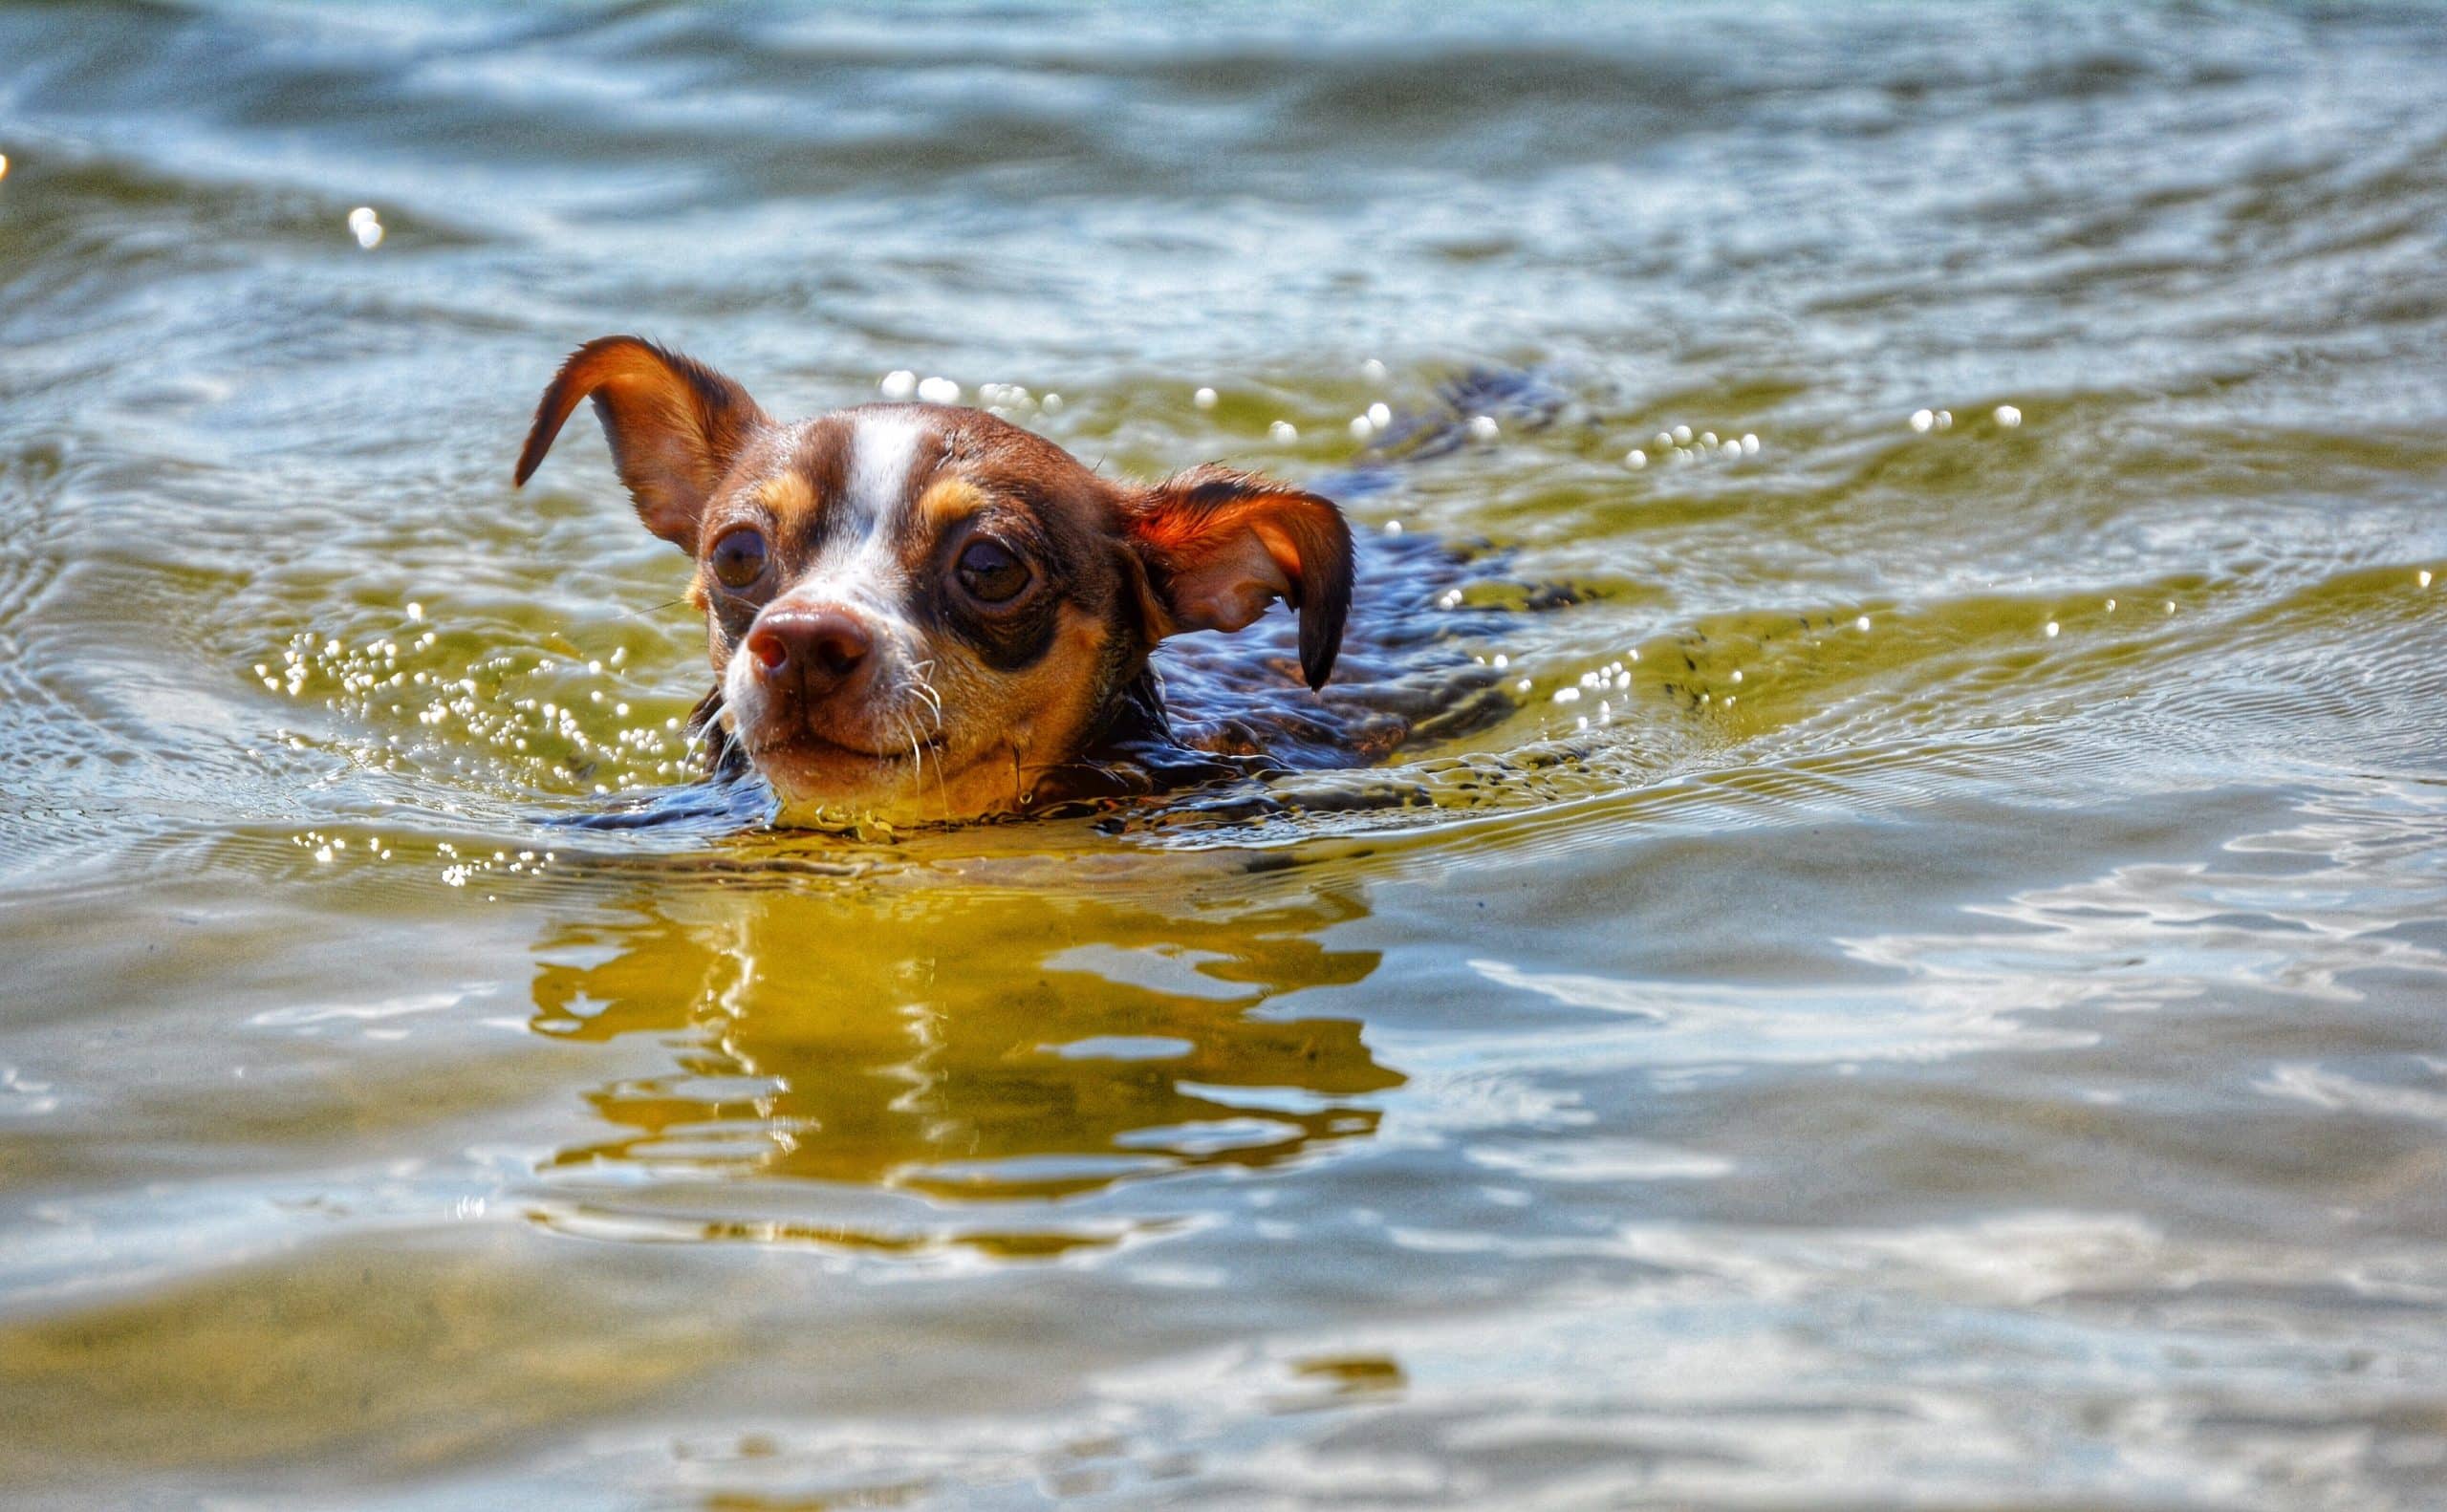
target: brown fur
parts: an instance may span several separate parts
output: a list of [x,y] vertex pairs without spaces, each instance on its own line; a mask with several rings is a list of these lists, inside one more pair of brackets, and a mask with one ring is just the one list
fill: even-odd
[[[690,599],[706,612],[720,748],[733,745],[766,774],[790,812],[959,819],[1026,808],[1115,718],[1161,637],[1197,629],[1240,630],[1280,596],[1299,611],[1302,679],[1315,688],[1332,673],[1353,581],[1349,531],[1332,503],[1247,473],[1205,465],[1149,488],[1100,478],[1053,443],[979,411],[930,405],[867,405],[790,425],[776,424],[728,378],[635,337],[606,337],[577,349],[544,393],[515,475],[524,484],[580,399],[592,398],[642,523],[696,558]],[[964,551],[988,541],[1027,566],[1024,586],[1000,604],[979,597],[960,569]],[[717,552],[750,538],[762,543],[761,576],[735,587],[716,575]],[[857,626],[855,656],[838,637],[800,643],[818,623]],[[878,476],[899,458],[908,449],[905,475]]]

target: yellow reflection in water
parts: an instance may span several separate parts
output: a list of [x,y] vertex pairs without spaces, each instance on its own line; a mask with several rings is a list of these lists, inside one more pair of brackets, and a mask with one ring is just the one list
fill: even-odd
[[589,1098],[609,1128],[602,1138],[557,1153],[547,1173],[613,1164],[676,1177],[785,1177],[967,1199],[1057,1198],[1199,1166],[1275,1164],[1321,1143],[1371,1134],[1380,1113],[1353,1098],[1399,1085],[1403,1077],[1373,1057],[1356,1020],[1258,1011],[1268,1000],[1304,988],[1356,983],[1377,967],[1377,952],[1330,949],[1313,937],[1364,912],[1353,897],[1329,892],[1204,912],[1042,891],[952,891],[880,897],[869,890],[804,886],[639,897],[627,919],[562,926],[540,945],[531,1027],[558,1039],[604,1041],[640,1033],[674,1037],[668,1072],[607,1084]]

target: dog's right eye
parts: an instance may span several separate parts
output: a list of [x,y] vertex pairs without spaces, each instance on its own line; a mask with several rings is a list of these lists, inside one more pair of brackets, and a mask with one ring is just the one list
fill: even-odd
[[753,584],[764,572],[767,557],[766,543],[761,533],[750,527],[730,531],[716,542],[709,554],[709,565],[717,580],[729,590],[742,590]]

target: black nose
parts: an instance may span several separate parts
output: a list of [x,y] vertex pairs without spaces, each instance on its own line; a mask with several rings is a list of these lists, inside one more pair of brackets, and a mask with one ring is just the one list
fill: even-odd
[[825,696],[845,682],[866,662],[874,642],[863,621],[846,608],[831,605],[808,609],[775,609],[759,616],[746,639],[745,648],[759,678],[778,690],[793,689],[812,699]]

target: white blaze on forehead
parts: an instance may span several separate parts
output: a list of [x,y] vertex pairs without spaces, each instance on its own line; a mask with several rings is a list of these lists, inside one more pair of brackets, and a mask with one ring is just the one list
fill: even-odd
[[903,574],[897,551],[900,528],[911,506],[910,479],[931,431],[918,415],[903,412],[861,413],[853,419],[840,491],[832,504],[833,519],[822,552],[785,597],[805,601],[855,602],[895,620],[902,614],[899,591]]
[[905,413],[857,415],[853,431],[844,503],[868,534],[893,525],[909,503],[909,481],[927,429],[916,416]]

